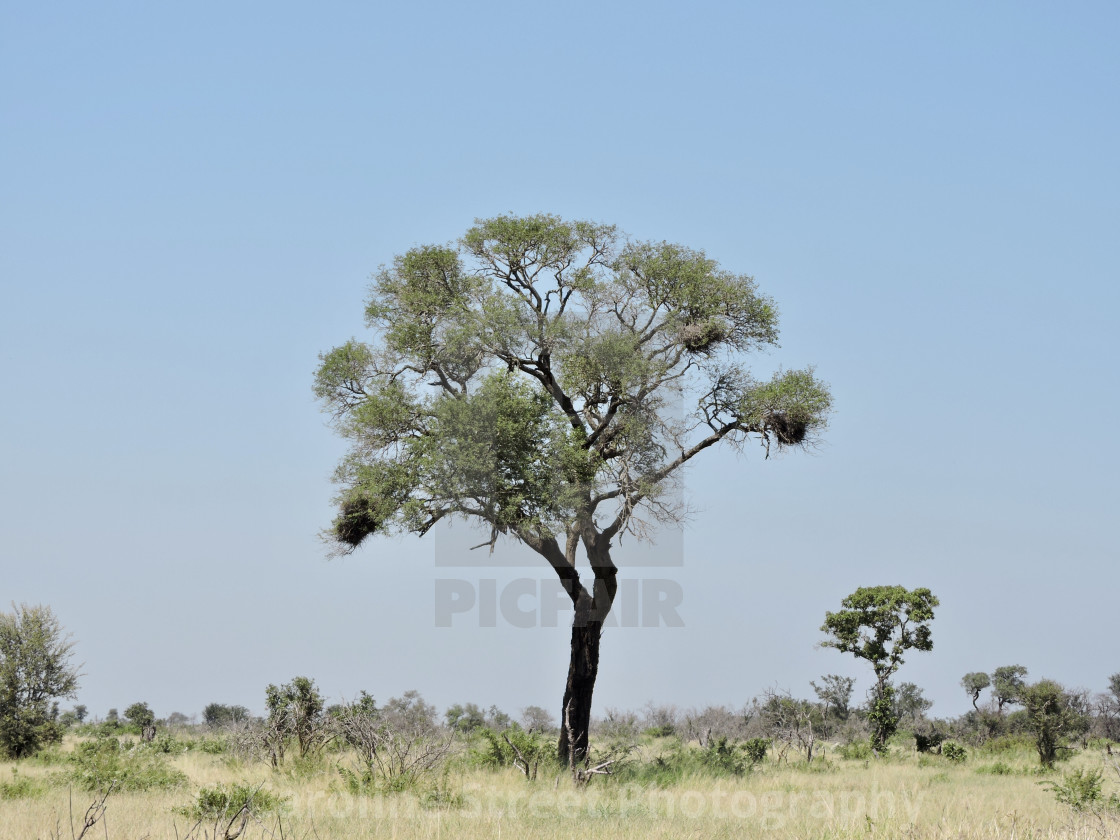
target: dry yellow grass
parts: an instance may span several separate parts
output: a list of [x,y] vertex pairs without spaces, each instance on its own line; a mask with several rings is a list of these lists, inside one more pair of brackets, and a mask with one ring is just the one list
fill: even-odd
[[[245,838],[476,838],[619,838],[637,840],[692,838],[970,838],[1075,838],[1120,837],[1120,822],[1102,834],[1099,823],[1077,819],[1030,775],[983,775],[975,771],[986,759],[973,757],[964,765],[911,757],[885,763],[836,760],[824,772],[769,764],[743,779],[692,778],[666,789],[595,779],[587,789],[576,789],[564,775],[528,783],[515,771],[464,770],[446,777],[451,791],[465,797],[461,807],[425,807],[416,793],[358,797],[345,790],[329,762],[317,771],[300,775],[274,771],[263,765],[233,765],[220,757],[190,751],[171,760],[190,780],[189,785],[171,792],[113,794],[104,823],[88,836],[130,840],[184,837],[190,824],[171,809],[188,803],[200,787],[237,782],[263,785],[288,800],[280,825],[273,818],[246,831]],[[35,799],[0,800],[0,840],[71,837],[69,791],[56,786]],[[27,777],[47,777],[59,769],[24,763],[17,771]],[[79,825],[91,795],[73,792],[74,823]],[[12,779],[12,764],[0,764],[0,779]],[[1083,754],[1072,766],[1093,766],[1094,757]]]

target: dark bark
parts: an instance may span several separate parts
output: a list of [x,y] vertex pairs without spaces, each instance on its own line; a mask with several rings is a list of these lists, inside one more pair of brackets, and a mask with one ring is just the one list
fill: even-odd
[[580,535],[595,577],[593,595],[581,586],[574,598],[575,613],[572,630],[570,663],[561,713],[561,733],[558,745],[558,757],[565,766],[574,766],[586,762],[588,755],[588,739],[594,687],[598,669],[600,642],[604,622],[610,611],[617,593],[617,569],[610,558],[610,537],[587,526]]
[[561,732],[558,747],[558,757],[565,766],[580,764],[587,759],[588,738],[594,687],[598,669],[600,644],[603,620],[592,615],[592,598],[584,591],[576,604],[576,614],[572,629],[570,663],[561,712]]

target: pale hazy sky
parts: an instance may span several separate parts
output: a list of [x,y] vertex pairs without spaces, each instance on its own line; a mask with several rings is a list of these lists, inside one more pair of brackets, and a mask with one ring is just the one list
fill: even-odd
[[[481,215],[542,212],[615,223],[632,236],[701,247],[730,270],[752,274],[782,308],[783,348],[756,361],[757,373],[812,363],[834,390],[837,412],[820,450],[763,461],[760,451],[700,458],[686,485],[696,515],[666,576],[681,585],[683,628],[623,628],[606,632],[595,708],[742,703],[772,685],[809,697],[809,680],[833,671],[869,681],[866,667],[816,646],[823,615],[858,585],[928,586],[941,598],[931,654],[914,654],[898,677],[922,685],[942,716],[965,710],[961,674],[1008,664],[1098,691],[1120,667],[1115,641],[1118,598],[1116,385],[1120,209],[1120,9],[1113,3],[569,3],[107,3],[5,3],[0,23],[0,601],[49,604],[74,636],[85,673],[79,698],[97,714],[144,699],[159,713],[197,714],[211,700],[262,709],[265,684],[308,674],[334,699],[367,690],[380,700],[414,687],[442,708],[455,702],[558,708],[566,671],[567,627],[480,627],[478,617],[436,627],[435,582],[465,570],[436,565],[436,538],[374,541],[349,559],[329,561],[315,534],[332,518],[330,474],[342,450],[310,392],[318,353],[363,332],[361,309],[370,272],[414,244],[451,241]],[[469,537],[461,533],[439,536],[441,558]],[[549,575],[532,565],[492,576]]]

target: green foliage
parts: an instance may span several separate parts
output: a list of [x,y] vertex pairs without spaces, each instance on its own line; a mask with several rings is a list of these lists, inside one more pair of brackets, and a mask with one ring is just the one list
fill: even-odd
[[[723,775],[740,776],[756,763],[763,759],[754,760],[746,754],[745,750],[725,737],[711,738],[707,747],[701,754],[701,764],[715,775],[719,776]],[[765,757],[765,747],[769,744],[763,739],[754,739],[752,743],[752,753],[757,755],[759,746],[758,741],[763,741],[762,756]]]
[[187,752],[192,746],[191,742],[181,740],[168,733],[163,733],[147,743],[147,748],[155,752],[172,755]]
[[463,808],[467,803],[466,797],[461,790],[454,789],[450,781],[450,772],[446,768],[441,777],[430,787],[421,793],[419,799],[420,806],[426,810],[451,810]]
[[759,764],[765,759],[770,743],[769,739],[763,738],[753,738],[743,741],[742,748],[751,765]]
[[372,766],[355,770],[344,766],[338,766],[337,770],[348,792],[354,795],[363,795],[370,796],[411,791],[420,789],[420,777],[409,772],[390,776],[378,773],[376,767]]
[[338,470],[340,512],[331,532],[343,550],[351,550],[370,534],[398,530],[422,533],[444,516],[474,516],[500,531],[563,533],[577,515],[586,515],[589,496],[619,488],[618,459],[626,457],[628,494],[636,505],[655,502],[660,484],[683,463],[681,445],[666,446],[672,432],[661,416],[665,403],[658,390],[704,371],[714,378],[694,417],[721,430],[711,442],[754,434],[782,445],[799,444],[825,425],[832,397],[810,370],[785,372],[758,384],[724,356],[777,343],[777,310],[749,277],[731,274],[701,252],[666,243],[621,243],[613,227],[540,215],[479,220],[455,246],[419,246],[376,274],[365,313],[377,343],[348,342],[322,355],[314,390],[355,448]]
[[872,727],[872,737],[871,744],[876,753],[884,753],[888,741],[897,731],[899,719],[895,707],[895,689],[891,684],[887,683],[878,687],[877,694],[870,700],[867,713],[867,719]]
[[249,711],[246,707],[238,705],[228,705],[217,703],[210,703],[203,709],[203,723],[212,728],[219,728],[249,721],[250,717]]
[[286,799],[264,789],[259,785],[254,787],[244,783],[236,783],[231,785],[220,784],[211,788],[201,788],[193,801],[185,806],[175,807],[175,812],[191,820],[204,822],[232,820],[243,813],[258,818],[281,810]]
[[1017,752],[1031,753],[1035,748],[1035,743],[1033,738],[1025,734],[1007,734],[990,739],[983,744],[980,749],[985,753],[999,755]]
[[1033,734],[1041,765],[1051,769],[1061,753],[1068,751],[1068,742],[1071,737],[1083,733],[1088,727],[1088,720],[1074,705],[1071,698],[1057,682],[1045,679],[1021,689],[1017,697],[1024,707],[1027,728]]
[[907,720],[911,724],[917,723],[934,703],[925,697],[920,687],[913,683],[903,682],[896,688],[892,699],[894,716],[900,721]]
[[206,754],[215,755],[219,755],[227,752],[229,748],[229,743],[227,739],[223,738],[211,738],[203,737],[194,742],[194,748]]
[[823,646],[832,647],[870,662],[876,677],[876,688],[868,717],[873,727],[872,743],[877,753],[883,751],[889,738],[897,730],[898,716],[893,704],[895,693],[889,681],[892,676],[904,662],[903,654],[908,650],[931,651],[933,646],[929,624],[940,601],[927,588],[920,588],[910,591],[900,586],[860,587],[842,601],[843,610],[837,613],[827,612],[821,630],[829,635]]
[[839,746],[836,751],[842,758],[852,760],[868,760],[874,755],[870,741],[862,740]]
[[0,613],[0,754],[17,760],[33,754],[44,745],[61,741],[63,728],[58,719],[56,698],[74,696],[78,683],[78,670],[71,662],[73,645],[49,607],[24,605],[14,606],[12,613]]
[[953,741],[949,741],[942,744],[941,753],[946,759],[954,763],[962,763],[966,761],[968,756],[967,750],[959,744]]
[[273,766],[278,766],[284,759],[287,741],[294,737],[298,750],[298,758],[305,759],[320,748],[328,737],[325,726],[324,701],[312,679],[300,676],[281,686],[270,684],[266,690],[266,707],[268,711],[266,745],[270,752]]
[[12,781],[0,781],[0,801],[37,798],[47,791],[47,787],[42,780],[19,774],[18,768],[12,767]]
[[674,739],[649,761],[626,761],[615,770],[613,777],[619,783],[632,783],[662,787],[670,787],[692,777],[713,778],[737,778],[749,773],[753,768],[764,760],[770,740],[760,738],[737,742],[725,737],[713,737],[704,748],[689,746]]
[[486,727],[475,730],[476,740],[469,754],[468,761],[477,766],[494,768],[515,767],[530,781],[536,780],[541,765],[549,766],[555,759],[554,743],[539,732],[529,732],[515,724],[501,733]]
[[135,727],[141,729],[155,724],[155,715],[146,702],[137,702],[128,707],[124,713],[124,717]]
[[820,686],[811,681],[810,684],[820,701],[826,704],[826,713],[842,721],[848,720],[850,711],[849,707],[855,679],[831,674],[822,677]]
[[98,738],[77,745],[72,756],[73,765],[68,775],[69,780],[81,788],[91,791],[106,791],[112,783],[115,791],[141,791],[178,788],[188,780],[186,776],[168,765],[164,755],[150,748],[123,743],[115,738]]
[[998,761],[992,764],[982,765],[975,768],[975,772],[979,774],[1004,776],[1009,775],[1015,775],[1015,770],[1010,766],[1002,761]]
[[1001,713],[1005,705],[1019,703],[1021,694],[1025,686],[1024,679],[1028,673],[1028,669],[1020,665],[998,667],[992,674],[992,695],[996,700]]
[[498,731],[509,728],[512,722],[509,716],[493,705],[487,710],[482,709],[474,703],[467,703],[464,705],[456,704],[448,708],[445,713],[445,721],[447,726],[456,731],[468,734],[482,728],[489,728]]
[[1100,769],[1092,770],[1076,769],[1063,775],[1062,782],[1046,781],[1040,783],[1053,793],[1058,802],[1069,806],[1076,811],[1086,810],[1103,801],[1102,787],[1103,781],[1103,773]]

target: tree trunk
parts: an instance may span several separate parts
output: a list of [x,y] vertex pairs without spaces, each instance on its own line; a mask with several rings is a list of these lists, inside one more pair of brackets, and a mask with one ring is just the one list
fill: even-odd
[[610,558],[610,535],[598,532],[589,523],[580,531],[570,533],[565,563],[553,563],[560,569],[574,569],[574,556],[577,538],[582,541],[595,576],[592,593],[580,584],[577,577],[560,576],[574,603],[570,661],[561,714],[561,731],[558,747],[558,757],[563,765],[573,767],[588,760],[588,743],[593,693],[598,670],[600,642],[604,622],[610,611],[617,593],[617,569]]
[[584,594],[576,605],[576,616],[572,627],[570,663],[561,713],[561,732],[558,747],[558,757],[564,766],[572,766],[584,762],[587,758],[589,729],[592,705],[592,697],[599,664],[599,648],[603,623],[601,618],[593,618],[591,614],[591,599]]

